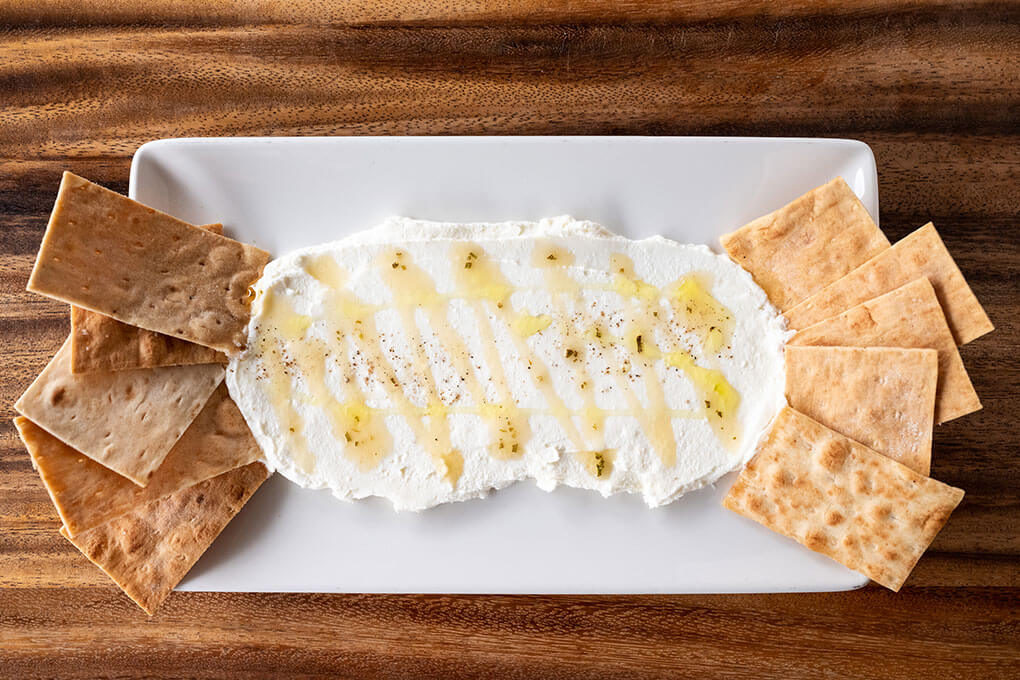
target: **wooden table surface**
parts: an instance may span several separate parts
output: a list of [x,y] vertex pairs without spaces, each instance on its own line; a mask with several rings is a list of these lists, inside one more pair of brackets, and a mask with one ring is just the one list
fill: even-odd
[[[39,0],[0,7],[0,422],[0,677],[121,677],[133,675],[225,678],[267,674],[390,677],[999,677],[1020,676],[1020,469],[1018,462],[1020,311],[1020,7],[1016,3],[871,0],[856,3],[739,1],[525,0],[519,4],[470,0],[325,3],[164,1]],[[933,476],[967,490],[967,496],[899,595],[874,586],[850,593],[728,596],[406,596],[175,593],[150,620],[57,534],[58,521],[10,422],[12,403],[68,333],[67,307],[24,293],[25,282],[64,168],[125,192],[132,151],[153,138],[214,135],[548,134],[825,136],[858,138],[870,144],[878,161],[882,226],[892,240],[933,219],[998,329],[961,350],[985,410],[936,429]]]

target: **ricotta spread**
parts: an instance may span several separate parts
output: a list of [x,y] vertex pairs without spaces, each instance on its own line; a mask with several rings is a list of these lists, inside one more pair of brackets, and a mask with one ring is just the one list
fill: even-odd
[[785,403],[783,347],[789,336],[782,318],[747,272],[704,246],[682,244],[659,237],[629,241],[593,223],[562,217],[533,222],[450,224],[394,218],[376,228],[330,243],[296,251],[270,263],[255,286],[246,350],[230,360],[226,383],[272,467],[303,488],[328,488],[341,500],[383,496],[398,510],[419,510],[443,503],[471,499],[529,477],[547,491],[561,484],[610,493],[640,493],[649,507],[668,503],[746,463],[768,422]]

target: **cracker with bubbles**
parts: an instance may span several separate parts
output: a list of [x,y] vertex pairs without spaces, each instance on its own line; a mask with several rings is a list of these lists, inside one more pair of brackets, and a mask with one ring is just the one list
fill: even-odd
[[891,292],[852,308],[843,313],[802,330],[789,341],[789,345],[925,348],[935,349],[938,353],[939,373],[936,390],[935,421],[940,424],[983,408],[972,384],[932,286],[928,280],[921,278]]
[[[211,348],[127,324],[107,316],[71,305],[72,371],[76,373],[107,370],[124,370],[137,368],[226,362],[225,355]],[[222,234],[222,225],[217,223],[198,227],[216,234]]]
[[856,305],[893,290],[918,278],[927,278],[932,284],[957,344],[963,345],[993,330],[992,323],[945,246],[932,223],[928,223],[825,288],[785,312],[790,328],[801,329],[836,315]]
[[61,533],[91,561],[102,570],[133,600],[151,616],[155,611],[267,477],[269,472],[261,462],[255,462],[196,484],[72,537],[62,528]]
[[69,535],[73,536],[187,487],[258,460],[261,452],[239,410],[230,398],[222,382],[196,418],[166,456],[145,487],[141,487],[68,446],[22,415],[15,419],[15,424]]
[[722,505],[843,564],[894,591],[899,590],[922,555],[962,499],[964,491],[919,474],[905,466],[834,431],[787,406],[779,414],[752,459],[724,499]]
[[260,275],[270,256],[265,251],[193,226],[65,171],[51,217],[28,284],[28,290],[114,318],[118,321],[229,353],[242,347],[250,314],[248,288]]

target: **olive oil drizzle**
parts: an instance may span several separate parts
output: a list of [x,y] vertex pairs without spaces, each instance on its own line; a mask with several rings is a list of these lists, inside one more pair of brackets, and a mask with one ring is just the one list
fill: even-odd
[[[523,453],[523,447],[517,437],[521,434],[529,434],[529,430],[516,412],[514,401],[508,390],[501,396],[504,402],[494,404],[487,401],[484,386],[468,360],[472,353],[459,335],[451,330],[446,313],[448,305],[442,303],[434,281],[428,274],[414,263],[404,250],[397,249],[382,253],[378,261],[379,270],[395,301],[402,302],[415,298],[444,350],[444,356],[449,358],[481,416],[490,428],[491,452],[494,457],[505,459],[514,458]],[[427,364],[420,332],[413,317],[413,310],[405,305],[399,305],[403,325],[423,364]],[[476,289],[482,293],[498,297],[509,294],[510,288],[489,283]],[[439,403],[438,389],[434,376],[428,383],[433,399]],[[471,271],[473,263],[467,256],[460,271]]]
[[291,399],[291,382],[284,364],[285,344],[278,339],[272,339],[264,334],[259,339],[260,345],[258,349],[262,358],[262,363],[268,383],[268,391],[271,396],[271,407],[281,423],[281,433],[285,440],[291,456],[299,470],[308,476],[316,472],[315,459],[310,450],[304,432],[304,424]]
[[[463,456],[452,448],[445,407],[436,399],[424,407],[417,407],[400,386],[401,382],[390,362],[379,349],[378,341],[379,335],[374,316],[378,308],[361,303],[352,293],[344,288],[345,275],[331,256],[322,254],[306,263],[306,270],[323,285],[326,291],[325,302],[330,330],[338,340],[350,339],[357,349],[365,354],[373,369],[372,374],[376,383],[385,393],[389,402],[394,405],[396,414],[404,416],[417,441],[426,451],[441,476],[454,487],[463,469]],[[427,376],[423,376],[416,366],[411,366],[416,378],[425,384]],[[380,409],[365,408],[366,412],[379,414]],[[414,413],[419,417],[405,417]]]
[[[362,471],[372,470],[392,449],[392,439],[383,419],[368,409],[364,402],[364,395],[354,388],[354,382],[348,375],[339,380],[343,394],[340,399],[333,395],[327,383],[327,360],[332,354],[323,341],[308,336],[308,331],[313,319],[296,313],[286,300],[271,290],[266,293],[263,303],[263,319],[278,330],[280,354],[274,354],[279,360],[265,369],[270,376],[275,410],[283,415],[289,431],[290,439],[301,453],[296,459],[303,471],[310,474],[313,470],[314,459],[308,450],[299,416],[292,403],[293,398],[324,410],[328,417],[335,437],[345,442],[345,454],[352,458]],[[288,376],[292,371],[301,376],[307,393],[293,391]]]
[[[645,359],[662,359],[665,365],[683,372],[694,388],[700,402],[699,410],[723,445],[732,450],[739,440],[739,431],[736,417],[740,401],[739,394],[718,370],[698,366],[690,352],[682,350],[665,352],[655,344],[650,329],[655,325],[648,316],[659,312],[651,312],[649,306],[661,298],[658,290],[636,277],[631,259],[621,254],[611,256],[611,266],[614,273],[614,286],[621,295],[634,301],[632,324],[622,343]],[[733,314],[711,296],[702,276],[686,276],[667,288],[666,299],[672,312],[684,320],[686,329],[693,328],[706,355],[717,353],[732,340]],[[680,339],[672,330],[669,324],[660,324],[674,346],[680,345]],[[662,386],[656,379],[653,385],[646,381],[646,386],[661,392]]]
[[[497,459],[511,459],[521,456],[531,435],[529,415],[518,407],[503,368],[504,359],[499,356],[494,332],[487,307],[491,306],[497,315],[506,317],[509,312],[509,297],[513,290],[500,271],[483,250],[469,243],[452,246],[451,263],[457,294],[464,296],[476,319],[485,360],[500,400],[494,404],[484,403],[482,407],[493,420],[494,439],[490,446],[490,454]],[[522,357],[521,349],[525,344],[514,337],[515,346]],[[469,298],[465,295],[470,291],[476,292]]]
[[[451,254],[459,294],[473,294],[476,301],[485,300],[494,307],[496,315],[507,327],[511,339],[518,354],[527,366],[533,385],[542,395],[549,411],[553,415],[568,438],[576,449],[584,448],[584,441],[573,422],[571,413],[562,399],[556,392],[546,363],[532,353],[525,339],[518,333],[514,332],[514,315],[510,300],[514,288],[507,280],[496,262],[491,259],[485,251],[475,244],[470,243],[455,247]],[[502,362],[497,352],[492,329],[485,314],[485,318],[487,357],[488,364],[501,366]],[[520,411],[510,395],[507,404],[510,409],[510,422],[515,423],[518,433],[530,436],[530,426],[525,424],[528,418],[519,416]],[[520,449],[527,440],[526,436],[515,442]]]
[[638,279],[634,272],[633,261],[621,254],[613,254],[611,258],[611,267],[614,277],[614,286],[623,291],[624,299],[630,306],[628,338],[633,338],[632,354],[642,363],[642,375],[649,407],[642,421],[646,435],[658,453],[664,466],[671,467],[676,463],[676,440],[668,405],[662,383],[655,372],[654,360],[657,356],[652,329],[656,326],[651,315],[659,313],[657,309],[659,297],[658,289]]
[[569,276],[568,268],[575,261],[572,253],[550,241],[540,240],[535,246],[532,257],[532,265],[541,270],[554,308],[556,323],[560,327],[564,341],[564,359],[573,374],[575,383],[579,389],[584,405],[579,415],[584,431],[588,436],[588,446],[575,449],[575,455],[583,462],[590,454],[605,451],[605,429],[606,411],[598,407],[594,397],[594,381],[585,369],[588,351],[587,343],[579,342],[575,330],[569,322],[570,314],[567,303],[580,299],[580,283]]
[[[373,468],[392,450],[392,438],[384,423],[386,415],[402,416],[445,480],[455,487],[463,469],[463,455],[452,446],[448,416],[457,412],[478,415],[490,426],[490,455],[503,460],[519,456],[531,435],[529,416],[542,413],[554,416],[574,448],[575,456],[596,479],[610,474],[613,468],[613,452],[605,449],[604,427],[607,414],[635,416],[665,466],[675,465],[676,444],[671,422],[674,417],[707,418],[721,442],[731,448],[737,440],[736,413],[740,396],[717,369],[700,367],[687,351],[662,352],[654,340],[652,328],[672,330],[657,317],[670,313],[696,331],[706,355],[731,341],[733,316],[709,294],[703,279],[687,277],[661,290],[638,279],[628,258],[614,254],[612,285],[583,284],[569,276],[573,255],[551,241],[536,243],[532,262],[541,272],[565,340],[565,358],[583,397],[584,408],[572,412],[555,390],[548,366],[532,352],[526,337],[546,330],[550,317],[515,313],[510,302],[512,293],[523,288],[511,286],[499,266],[477,243],[455,243],[451,255],[456,290],[441,295],[430,275],[412,263],[405,250],[395,249],[383,252],[375,263],[394,299],[391,305],[365,304],[345,289],[346,275],[329,254],[307,259],[302,266],[325,288],[326,334],[367,357],[370,377],[385,393],[392,408],[369,407],[356,375],[339,375],[340,395],[334,396],[328,386],[329,358],[340,354],[307,332],[314,320],[297,313],[270,289],[263,300],[263,322],[276,327],[279,337],[271,346],[263,334],[260,349],[273,403],[299,468],[309,474],[315,469],[300,413],[294,408],[291,376],[298,370],[308,393],[298,399],[324,410],[335,435],[345,441],[345,452],[364,472]],[[640,363],[649,407],[641,405],[624,371],[615,375],[629,408],[606,411],[594,401],[594,382],[585,369],[590,344],[568,323],[570,306],[578,303],[583,288],[613,289],[627,301],[628,323],[622,339],[599,329],[592,334],[602,347],[619,346]],[[402,387],[396,371],[379,347],[375,313],[396,308],[404,333],[416,356],[410,370],[429,394],[426,406],[414,405]],[[443,404],[413,310],[421,308],[474,405]],[[537,390],[544,396],[545,409],[519,408],[508,384],[489,312],[504,325]],[[473,371],[466,342],[448,325],[448,301],[462,299],[474,313],[484,356],[499,401],[489,403],[481,377]],[[683,371],[705,405],[696,409],[670,409],[653,366],[660,358],[666,366]],[[575,416],[584,426],[580,431],[574,422]]]

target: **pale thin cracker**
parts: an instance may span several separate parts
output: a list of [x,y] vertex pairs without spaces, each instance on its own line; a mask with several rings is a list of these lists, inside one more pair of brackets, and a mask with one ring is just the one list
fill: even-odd
[[[123,370],[136,368],[226,362],[226,356],[211,348],[123,323],[107,316],[78,307],[71,306],[72,371],[77,373],[101,370]],[[216,234],[222,234],[222,224],[217,223],[198,227]]]
[[993,330],[993,325],[946,248],[932,223],[928,223],[837,281],[785,312],[790,327],[797,329],[805,328],[842,312],[860,303],[888,292],[918,278],[927,277],[933,286],[957,345],[963,345]]
[[967,373],[932,286],[926,279],[918,279],[891,292],[852,308],[841,314],[798,332],[790,341],[789,345],[928,348],[937,350],[939,357],[939,373],[935,409],[935,421],[940,424],[980,409],[981,404]]
[[263,463],[255,462],[186,488],[70,538],[64,527],[60,531],[91,561],[108,575],[130,598],[151,615],[269,475]]
[[240,412],[228,395],[225,385],[221,383],[196,419],[177,442],[145,487],[140,487],[68,446],[23,416],[16,418],[15,423],[38,471],[70,536],[97,526],[148,503],[215,476],[258,460],[261,453]]
[[69,338],[15,405],[16,410],[73,448],[139,485],[145,486],[171,449],[198,414],[223,378],[224,366],[212,364],[76,374],[70,371],[70,342]]
[[842,177],[838,177],[828,183],[811,191],[772,213],[759,218],[720,239],[722,246],[733,259],[750,273],[756,282],[763,288],[774,305],[781,310],[788,309],[846,274],[862,263],[889,247],[889,242]]
[[788,407],[779,413],[756,453],[722,502],[724,506],[839,562],[898,592],[919,559],[962,499],[964,491],[919,474],[901,464],[827,428],[808,417]]
[[938,369],[938,353],[933,349],[788,346],[785,351],[786,371],[786,396],[790,406],[822,424],[875,450],[924,475],[930,473],[932,433]]
[[229,353],[243,345],[249,314],[248,287],[259,277],[270,256],[265,251],[198,228],[129,199],[65,171],[57,199],[27,289],[109,316],[125,323],[176,337]]

